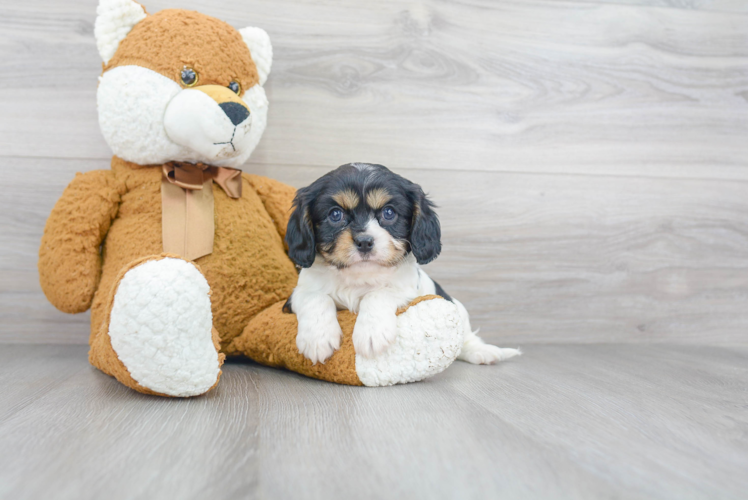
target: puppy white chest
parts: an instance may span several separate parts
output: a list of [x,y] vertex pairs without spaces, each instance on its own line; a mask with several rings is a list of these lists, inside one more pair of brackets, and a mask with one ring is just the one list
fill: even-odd
[[393,293],[398,293],[403,285],[409,285],[408,273],[404,273],[399,269],[386,268],[376,265],[358,265],[358,266],[341,270],[333,269],[331,278],[334,284],[329,294],[335,303],[338,309],[346,309],[358,313],[361,300],[365,295],[375,290],[386,288],[392,288]]
[[409,256],[400,266],[385,267],[374,264],[362,264],[342,269],[338,269],[318,260],[311,268],[301,270],[297,290],[321,292],[331,297],[337,308],[358,312],[362,298],[375,290],[385,290],[397,303],[399,307],[407,305],[413,299],[421,295],[434,293],[434,284],[424,272],[420,270],[413,257]]

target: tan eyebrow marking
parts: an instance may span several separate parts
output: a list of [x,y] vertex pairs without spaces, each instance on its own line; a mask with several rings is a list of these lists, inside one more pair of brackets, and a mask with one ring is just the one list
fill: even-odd
[[358,205],[360,201],[359,196],[355,192],[350,189],[346,189],[346,190],[339,192],[332,196],[332,199],[337,203],[343,208],[347,210],[351,210],[355,209]]
[[377,210],[381,208],[393,198],[386,189],[381,188],[377,188],[368,191],[366,197],[366,201],[369,207],[375,210]]

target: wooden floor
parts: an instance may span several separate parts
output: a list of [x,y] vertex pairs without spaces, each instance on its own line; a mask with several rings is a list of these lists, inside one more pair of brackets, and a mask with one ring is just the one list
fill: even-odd
[[87,365],[85,346],[4,345],[0,352],[0,498],[112,499],[129,498],[266,498],[271,499],[460,498],[710,498],[747,498],[748,476],[748,348],[622,345],[548,345],[527,345],[524,356],[497,366],[479,367],[458,363],[427,382],[379,389],[332,385],[250,363],[234,362],[226,366],[219,388],[206,396],[188,400],[154,398],[133,392]]

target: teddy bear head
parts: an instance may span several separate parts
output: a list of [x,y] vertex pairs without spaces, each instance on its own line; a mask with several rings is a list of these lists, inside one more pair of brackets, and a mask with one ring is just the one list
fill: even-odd
[[193,11],[167,10],[149,15],[140,4],[131,0],[100,0],[95,27],[97,46],[104,63],[97,94],[99,121],[105,139],[115,154],[127,161],[143,165],[163,164],[174,160],[218,166],[239,167],[246,161],[258,143],[266,125],[268,103],[263,86],[272,64],[272,48],[267,33],[259,28],[250,27],[237,30],[222,21]]

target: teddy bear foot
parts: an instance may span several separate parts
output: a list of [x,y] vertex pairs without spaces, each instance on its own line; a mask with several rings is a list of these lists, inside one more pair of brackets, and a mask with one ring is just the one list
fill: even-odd
[[223,356],[219,353],[215,343],[210,298],[210,288],[205,278],[193,263],[177,258],[166,257],[147,261],[127,271],[117,286],[111,311],[108,331],[112,348],[137,385],[135,389],[144,392],[180,397],[196,396],[205,393],[218,383]]
[[410,306],[397,317],[397,339],[384,353],[372,358],[356,355],[356,370],[359,378],[364,386],[385,386],[420,381],[443,371],[455,360],[460,351],[464,338],[460,313],[454,304],[441,298],[428,296]]

